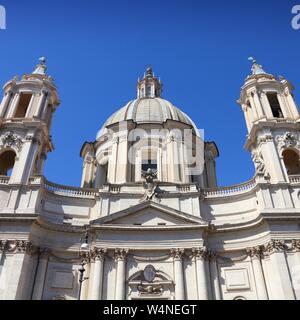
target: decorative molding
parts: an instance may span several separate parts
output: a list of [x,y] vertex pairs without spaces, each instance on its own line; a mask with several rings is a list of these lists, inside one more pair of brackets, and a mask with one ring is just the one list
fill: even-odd
[[161,295],[163,292],[163,285],[159,284],[142,284],[137,286],[137,289],[140,295]]
[[1,147],[10,147],[18,151],[19,152],[21,151],[23,143],[21,136],[18,135],[10,131],[6,132],[8,133],[5,133],[1,140]]
[[217,260],[217,258],[218,258],[223,261],[228,262],[241,262],[245,260],[246,258],[247,260],[248,254],[241,254],[243,255],[232,257],[227,257],[216,255],[213,259]]
[[273,136],[271,135],[267,135],[259,137],[257,139],[257,144],[260,145],[260,144],[270,142],[274,140]]
[[165,255],[164,255],[152,257],[147,256],[147,257],[142,256],[132,255],[132,257],[134,260],[141,261],[148,261],[146,262],[155,261],[161,261],[166,260],[171,257],[170,256],[169,254]]

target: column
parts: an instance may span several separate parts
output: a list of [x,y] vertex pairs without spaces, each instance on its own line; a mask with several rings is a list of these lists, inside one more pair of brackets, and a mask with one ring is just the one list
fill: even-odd
[[299,112],[294,100],[294,99],[289,91],[286,91],[285,94],[285,98],[288,105],[293,116],[295,120],[298,120],[299,118]]
[[174,263],[174,271],[175,291],[175,299],[178,300],[183,300],[185,299],[184,280],[183,270],[182,259],[184,253],[184,249],[172,249],[171,252],[172,257],[173,255]]
[[[116,182],[119,183],[125,183],[128,181],[127,176],[128,172],[127,168],[128,162],[128,148],[127,131],[122,131],[119,137],[118,153],[116,171]],[[122,128],[123,127],[119,128],[122,129]]]
[[37,271],[35,279],[34,288],[32,298],[32,300],[42,300],[43,295],[44,285],[46,274],[47,272],[48,262],[50,251],[48,248],[40,248],[38,254],[39,254],[38,261]]
[[41,94],[41,96],[40,101],[36,110],[35,116],[41,118],[41,120],[45,120],[47,112],[48,107],[48,103],[49,95],[48,91],[44,90],[43,90]]
[[211,252],[210,255],[210,263],[211,277],[211,281],[213,289],[214,297],[215,300],[221,300],[221,296],[219,279],[219,275],[217,263],[217,254],[213,252]]
[[271,279],[273,291],[273,299],[286,300],[295,300],[295,296],[291,280],[290,274],[285,255],[285,250],[288,248],[283,240],[272,240],[264,246],[263,249],[264,254],[270,258],[271,270]]
[[290,111],[285,102],[284,98],[284,94],[277,94],[277,96],[282,112],[284,117],[287,118],[292,119],[293,117]]
[[31,174],[38,147],[38,143],[36,139],[33,135],[28,135],[25,139],[24,143],[23,143],[19,158],[16,164],[17,164],[13,171],[11,179],[11,183],[22,183],[26,184],[30,175]]
[[287,256],[287,258],[289,266],[291,276],[294,290],[295,294],[297,300],[300,300],[300,240],[298,239],[296,240],[292,240],[292,241],[289,252]]
[[30,118],[31,117],[32,119],[32,107],[35,100],[35,94],[34,92],[31,96],[31,98],[28,106],[27,111],[25,115],[26,118]]
[[12,91],[10,90],[5,93],[5,96],[2,102],[0,112],[0,117],[4,117],[8,106],[11,99],[12,93]]
[[108,183],[112,183],[110,184],[116,183],[117,164],[118,150],[119,141],[118,137],[114,136],[112,139],[113,144],[112,145],[112,149],[110,158],[108,164]]
[[264,160],[264,162],[266,166],[267,171],[270,175],[271,179],[271,182],[285,182],[286,178],[279,160],[280,159],[278,155],[277,149],[275,145],[274,139],[271,133],[268,133],[258,138]]
[[116,279],[115,296],[115,300],[126,300],[125,295],[126,272],[126,258],[128,253],[128,249],[116,249],[115,251],[114,260],[115,258],[117,272],[116,273]]
[[257,292],[257,296],[258,300],[268,300],[268,296],[265,281],[262,267],[261,262],[261,251],[260,247],[253,247],[255,248],[248,249],[247,252],[251,259],[253,270],[256,286]]
[[252,123],[251,118],[250,120],[250,115],[249,110],[250,108],[245,104],[242,105],[242,111],[243,109],[245,119],[248,132],[250,132]]
[[91,280],[92,280],[91,285],[92,287],[90,300],[101,300],[102,296],[103,275],[104,263],[106,249],[102,248],[94,248],[92,252],[92,259],[95,261],[94,264],[93,274],[91,274]]
[[196,264],[197,287],[198,291],[198,299],[201,300],[209,300],[209,296],[208,281],[206,274],[206,269],[207,271],[206,264],[206,259],[207,253],[206,249],[204,247],[200,248],[193,248],[192,251],[192,256],[194,257]]
[[6,287],[5,284],[5,272],[3,268],[4,264],[4,253],[6,245],[7,242],[4,240],[0,240],[0,300],[3,300],[4,288]]
[[254,103],[255,103],[259,118],[261,118],[265,117],[264,111],[259,98],[257,91],[255,91],[253,96]]
[[18,93],[16,93],[11,104],[11,107],[8,113],[8,114],[7,118],[13,118],[16,110],[19,103],[20,98],[20,94]]
[[7,276],[5,287],[4,300],[28,300],[31,298],[31,294],[33,286],[33,277],[35,270],[36,265],[33,261],[31,254],[34,253],[32,245],[29,241],[21,240],[17,240],[13,241],[9,241],[7,245],[6,256],[13,260],[12,266]]
[[252,94],[248,95],[248,97],[250,104],[252,112],[253,117],[251,118],[253,118],[253,122],[258,121],[256,120],[260,117],[258,115],[256,106],[252,95],[250,95]]
[[263,103],[265,107],[264,109],[266,114],[269,119],[272,118],[274,118],[270,104],[267,96],[265,92],[261,92],[261,98]]
[[89,259],[86,260],[86,265],[84,266],[85,270],[85,274],[84,275],[85,281],[83,281],[82,286],[80,300],[88,300],[89,294],[89,280],[91,276],[91,260]]
[[89,279],[87,280],[88,282],[88,291],[87,295],[89,301],[90,299],[91,301],[93,293],[92,289],[93,291],[93,287],[92,282],[93,282],[93,278],[95,262],[91,257],[89,267]]

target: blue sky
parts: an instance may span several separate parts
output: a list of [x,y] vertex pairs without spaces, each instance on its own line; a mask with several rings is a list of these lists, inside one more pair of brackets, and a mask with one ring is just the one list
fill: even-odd
[[47,56],[48,73],[54,77],[62,103],[55,115],[52,128],[53,139],[56,150],[48,156],[45,168],[45,177],[54,182],[71,185],[80,185],[82,169],[82,161],[78,154],[84,141],[94,141],[97,132],[109,115],[135,97],[137,79],[149,64],[164,83],[163,97],[171,101],[189,115],[199,128],[205,128],[205,139],[217,142],[220,154],[217,164],[219,185],[227,185],[245,181],[253,176],[254,172],[250,154],[243,149],[246,135],[246,128],[242,111],[236,103],[244,79],[251,72],[248,57],[253,54],[269,73],[286,76],[295,86],[296,102],[300,102],[300,77],[299,72],[300,32],[291,28],[292,7],[300,1],[275,0],[247,1],[230,1],[154,0],[66,1],[0,0],[0,5],[5,5],[7,12],[7,30],[0,30],[0,83],[3,84],[17,74],[21,75],[32,71],[40,56]]

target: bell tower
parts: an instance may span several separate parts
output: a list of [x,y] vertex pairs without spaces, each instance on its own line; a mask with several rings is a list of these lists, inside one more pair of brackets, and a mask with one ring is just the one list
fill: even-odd
[[45,58],[40,58],[39,63],[32,73],[24,75],[19,79],[18,75],[4,85],[4,96],[0,108],[0,175],[9,177],[9,184],[27,184],[30,176],[42,174],[44,161],[48,152],[54,149],[51,139],[50,130],[53,114],[59,104],[56,88],[51,77],[46,75],[46,62]]
[[248,132],[245,148],[252,153],[252,157],[256,168],[256,174],[273,183],[289,183],[290,176],[300,174],[299,152],[300,150],[299,135],[300,131],[300,119],[299,112],[294,99],[293,90],[293,85],[287,80],[281,76],[277,77],[264,71],[263,67],[253,58],[251,56],[248,60],[252,61],[252,74],[246,78],[245,83],[241,89],[240,99],[238,101],[244,113]]

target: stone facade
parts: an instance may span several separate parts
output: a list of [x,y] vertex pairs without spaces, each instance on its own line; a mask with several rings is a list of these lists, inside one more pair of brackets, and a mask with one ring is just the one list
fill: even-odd
[[[245,147],[251,153],[257,174],[249,181],[235,186],[217,187],[215,160],[219,150],[214,142],[205,142],[190,118],[169,102],[161,98],[162,84],[148,67],[143,79],[138,82],[138,98],[130,102],[111,117],[99,132],[95,142],[85,142],[80,153],[83,159],[82,187],[68,187],[49,182],[43,175],[43,166],[47,153],[53,150],[50,132],[52,116],[59,103],[53,79],[47,76],[43,57],[33,73],[10,81],[4,85],[4,95],[0,109],[0,265],[0,299],[46,300],[77,299],[80,291],[80,299],[102,300],[113,299],[183,299],[216,300],[251,299],[256,300],[281,299],[300,300],[300,228],[299,113],[292,94],[293,87],[287,80],[267,74],[253,58],[252,74],[245,80],[238,103],[244,112],[248,132]],[[187,154],[187,139],[179,135],[185,130],[190,130],[192,161]],[[84,267],[82,287],[79,292],[80,267],[82,263]],[[163,141],[155,130],[167,129]],[[140,133],[132,138],[132,129]]]

